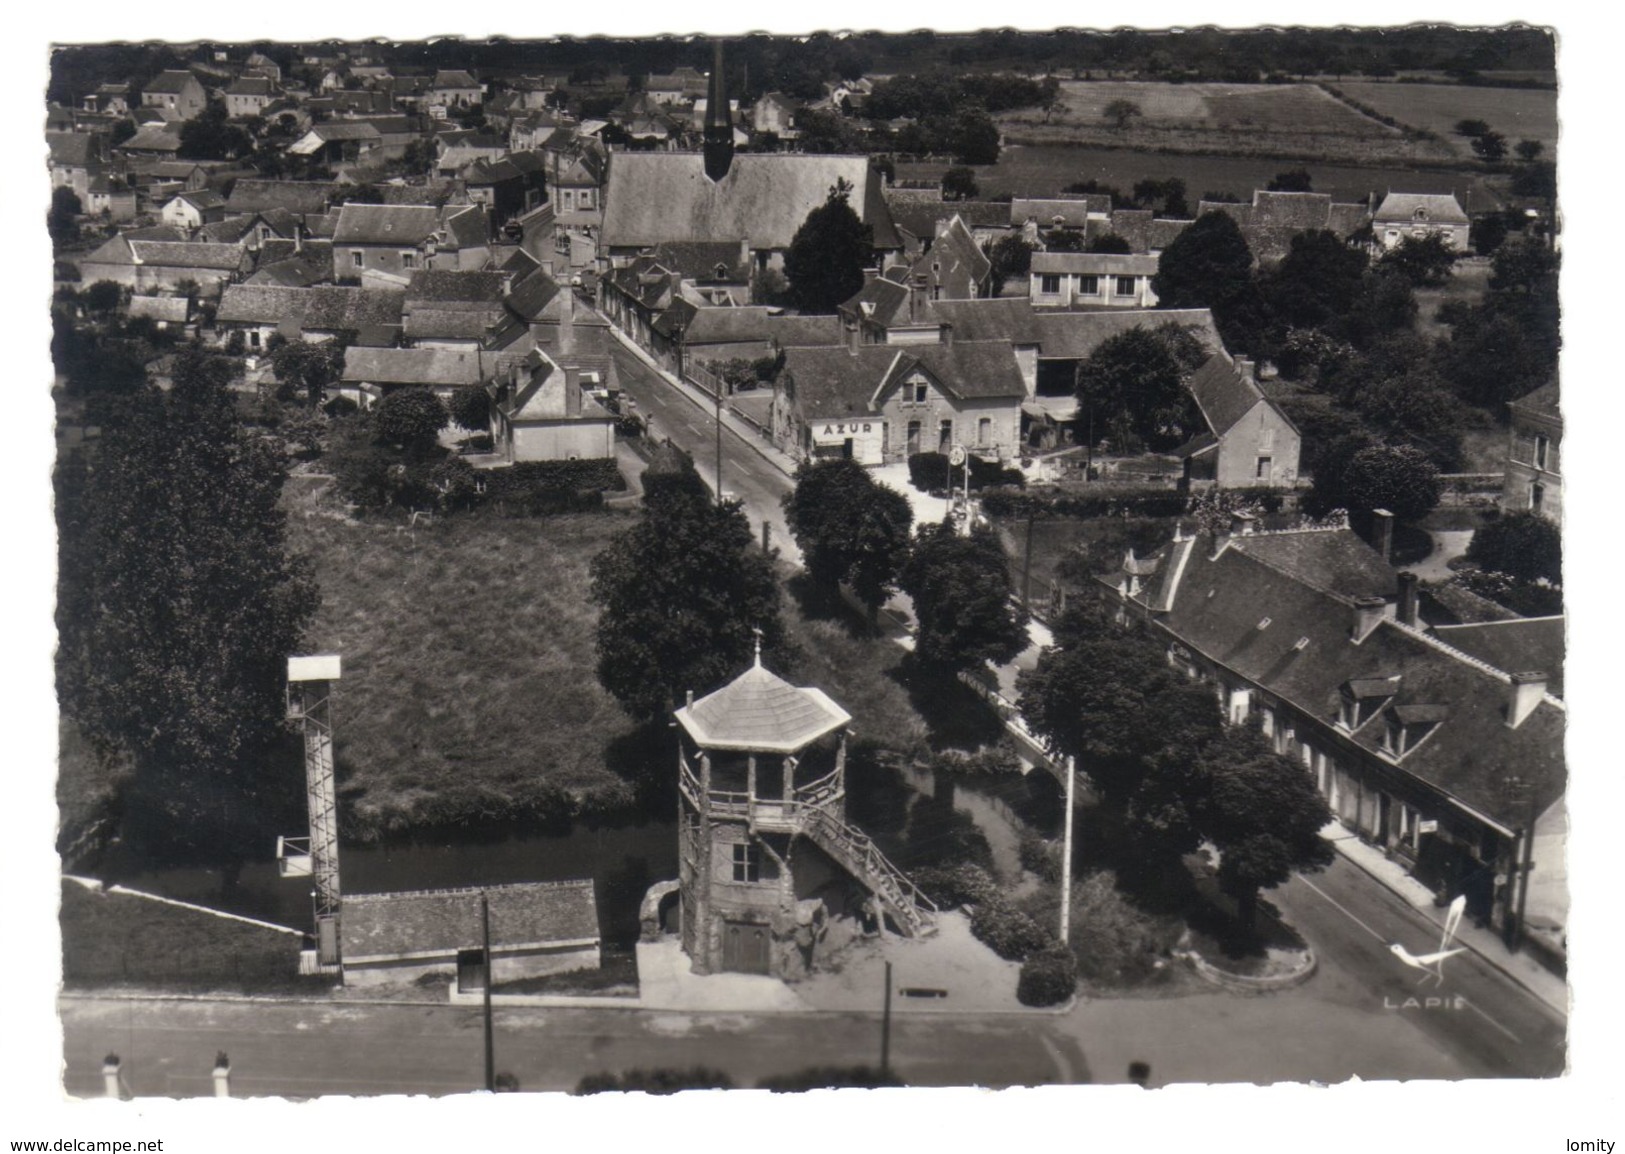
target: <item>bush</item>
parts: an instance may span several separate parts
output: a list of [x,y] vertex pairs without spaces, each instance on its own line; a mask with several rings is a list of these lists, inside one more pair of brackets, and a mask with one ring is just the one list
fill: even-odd
[[1048,882],[1060,881],[1059,856],[1055,844],[1027,829],[1021,835],[1018,850],[1020,863],[1023,868]]
[[241,356],[245,353],[246,343],[242,330],[233,330],[227,338],[224,348],[227,355],[234,356]]
[[1526,582],[1545,580],[1559,585],[1562,581],[1562,533],[1555,524],[1535,512],[1519,511],[1509,513],[1477,530],[1467,547],[1466,558],[1483,569],[1504,573]]
[[984,869],[975,865],[921,867],[911,872],[918,887],[940,908],[949,909],[968,904],[980,905],[997,901],[999,897],[999,883]]
[[851,1067],[833,1066],[822,1066],[770,1077],[758,1081],[756,1088],[776,1092],[794,1092],[830,1088],[862,1088],[901,1087],[906,1084],[893,1072],[874,1067],[860,1065]]
[[619,1075],[603,1073],[582,1077],[574,1093],[581,1095],[608,1092],[643,1092],[662,1095],[697,1089],[733,1089],[735,1084],[726,1072],[698,1065],[686,1068],[666,1068],[634,1069]]
[[349,397],[337,396],[328,401],[323,407],[328,416],[335,419],[339,419],[356,415],[360,410],[356,402]]
[[475,385],[458,388],[454,391],[449,409],[452,421],[462,429],[475,433],[487,432],[490,426],[490,397],[485,388]]
[[374,428],[378,437],[386,442],[410,448],[422,448],[433,444],[450,419],[446,407],[432,391],[419,387],[407,387],[391,393],[379,404],[374,417]]
[[563,461],[525,462],[486,473],[485,501],[502,503],[506,511],[532,515],[593,510],[602,506],[602,491],[625,489],[625,483],[612,458]]
[[973,935],[1005,960],[1022,961],[1050,946],[1055,939],[1027,914],[1007,904],[1001,896],[993,900],[980,902],[973,911],[971,926]]
[[1072,997],[1076,989],[1077,977],[1076,959],[1067,947],[1057,944],[1029,957],[1023,964],[1018,978],[1017,995],[1018,1001],[1027,1006],[1050,1006],[1060,1004]]

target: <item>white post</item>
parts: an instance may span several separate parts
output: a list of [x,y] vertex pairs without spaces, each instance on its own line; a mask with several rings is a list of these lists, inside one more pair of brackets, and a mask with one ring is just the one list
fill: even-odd
[[221,1098],[230,1097],[230,1067],[226,1052],[218,1052],[213,1070],[214,1096]]
[[1066,782],[1063,848],[1061,867],[1061,903],[1059,939],[1064,944],[1069,944],[1070,901],[1072,865],[1073,811],[1075,780],[1075,760],[1069,756],[1066,763],[1067,778]]
[[110,1053],[106,1057],[102,1070],[104,1081],[104,1095],[109,1098],[117,1099],[122,1097],[120,1078],[121,1063],[118,1055]]

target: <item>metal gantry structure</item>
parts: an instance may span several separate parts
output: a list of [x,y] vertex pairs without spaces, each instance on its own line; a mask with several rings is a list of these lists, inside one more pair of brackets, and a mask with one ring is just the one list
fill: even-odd
[[[288,718],[302,724],[309,830],[307,857],[299,865],[285,864],[284,873],[307,873],[313,878],[313,898],[318,958],[322,965],[336,965],[340,962],[338,928],[341,899],[333,737],[330,703],[333,682],[340,678],[340,658],[336,655],[290,657],[288,664]],[[296,861],[285,852],[278,855],[287,863]],[[295,839],[284,839],[285,846]]]

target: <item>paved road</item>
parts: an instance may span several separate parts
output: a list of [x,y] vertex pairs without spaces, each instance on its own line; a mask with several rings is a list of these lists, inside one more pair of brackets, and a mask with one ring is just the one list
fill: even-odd
[[1398,942],[1417,955],[1437,949],[1440,931],[1406,903],[1348,861],[1340,859],[1324,873],[1295,879],[1269,896],[1295,928],[1310,942],[1320,958],[1320,968],[1307,987],[1330,1000],[1406,1018],[1453,1056],[1471,1076],[1550,1077],[1563,1072],[1567,1023],[1546,1005],[1470,951],[1445,961],[1443,984],[1418,984],[1419,974],[1390,953],[1390,944]]
[[[103,1057],[110,1049],[120,1054],[127,1090],[135,1096],[206,1096],[213,1093],[211,1070],[217,1050],[231,1056],[233,1096],[313,1096],[321,1094],[460,1093],[483,1086],[483,1039],[480,1010],[451,1006],[343,1005],[68,998],[62,1001],[67,1091],[76,1095],[101,1096]],[[879,1017],[858,1015],[694,1015],[651,1011],[514,1008],[496,1012],[496,1069],[514,1074],[523,1090],[571,1090],[585,1072],[699,1064],[725,1070],[743,1087],[764,1077],[814,1066],[878,1062]],[[1029,1018],[898,1016],[892,1026],[892,1063],[909,1084],[928,1086],[1055,1084],[1088,1081],[1088,1069],[1076,1044]]]
[[[668,439],[693,456],[698,472],[714,490],[716,473],[716,423],[712,410],[697,405],[619,342],[612,342],[612,352],[623,389],[635,400],[641,413],[651,418],[654,437]],[[740,436],[723,427],[723,489],[742,501],[745,512],[758,536],[764,516],[772,525],[771,539],[788,560],[799,565],[799,554],[788,532],[780,504],[782,497],[793,489],[791,479],[756,453]]]

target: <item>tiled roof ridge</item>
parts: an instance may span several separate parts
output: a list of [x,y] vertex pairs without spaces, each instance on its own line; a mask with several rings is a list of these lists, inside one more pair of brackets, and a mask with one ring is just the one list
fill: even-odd
[[506,883],[478,886],[442,887],[431,889],[346,894],[346,900],[433,897],[452,895],[476,895],[484,893],[540,888],[556,889],[590,887],[595,883],[590,878],[545,881]]
[[[1417,626],[1410,626],[1396,620],[1385,618],[1379,624],[1387,624],[1425,642],[1438,650],[1507,684],[1512,684],[1512,674],[1522,671],[1504,671],[1486,661],[1459,650],[1442,640],[1436,635]],[[1566,707],[1563,701],[1546,691],[1542,696],[1545,702],[1566,713]]]
[[1229,546],[1236,546],[1236,552],[1257,564],[1294,582],[1346,605],[1354,605],[1354,599],[1306,579],[1302,575],[1249,552],[1243,546],[1249,537],[1273,536],[1277,537],[1300,533],[1345,531],[1339,528],[1311,527],[1302,529],[1274,530],[1228,537],[1214,555],[1215,561]]

